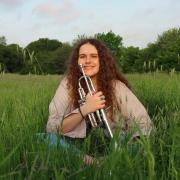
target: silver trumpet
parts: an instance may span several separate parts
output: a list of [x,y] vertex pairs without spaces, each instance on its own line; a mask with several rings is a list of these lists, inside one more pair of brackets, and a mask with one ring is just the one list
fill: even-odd
[[[103,125],[105,128],[108,137],[113,138],[113,134],[109,125],[107,117],[104,109],[100,109],[95,112],[87,115],[92,127],[98,127],[99,125]],[[89,94],[92,95],[95,91],[95,89],[93,85],[92,81],[89,76],[85,75],[84,69],[82,64],[79,64],[80,72],[81,70],[82,75],[79,79],[79,86],[78,90],[80,98],[79,103],[81,105],[83,105],[85,102],[86,98],[86,94],[81,84],[81,82],[84,78]]]

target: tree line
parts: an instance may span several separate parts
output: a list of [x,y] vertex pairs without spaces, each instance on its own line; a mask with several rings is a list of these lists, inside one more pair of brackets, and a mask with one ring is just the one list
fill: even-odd
[[[123,38],[119,35],[111,31],[104,33],[98,33],[91,37],[98,39],[104,42],[110,50],[115,60],[121,69],[125,73],[139,73],[159,71],[167,72],[174,71],[180,71],[180,28],[174,28],[163,32],[157,39],[154,43],[149,43],[146,48],[132,47],[134,46],[125,47],[122,42]],[[26,74],[30,73],[35,74],[61,74],[65,72],[66,68],[66,63],[68,59],[75,44],[81,40],[89,37],[85,35],[80,35],[70,43],[65,43],[58,40],[51,39],[45,38],[41,38],[28,44],[24,49],[17,44],[6,44],[6,38],[3,36],[0,37],[0,72],[15,73]]]

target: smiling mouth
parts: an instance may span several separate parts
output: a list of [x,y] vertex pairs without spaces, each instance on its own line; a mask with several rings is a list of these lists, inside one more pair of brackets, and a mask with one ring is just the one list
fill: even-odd
[[83,68],[88,69],[92,69],[94,67],[90,66],[86,66]]

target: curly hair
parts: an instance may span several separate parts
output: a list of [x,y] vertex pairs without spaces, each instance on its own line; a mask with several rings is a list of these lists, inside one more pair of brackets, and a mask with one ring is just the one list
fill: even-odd
[[[120,107],[117,102],[115,97],[113,84],[114,85],[113,80],[119,80],[122,82],[130,89],[130,87],[129,83],[118,68],[109,49],[108,49],[104,43],[96,39],[84,39],[76,45],[72,53],[68,62],[67,73],[66,71],[68,89],[69,87],[70,91],[70,95],[72,98],[72,102],[75,108],[79,107],[78,99],[79,101],[78,86],[78,80],[81,76],[81,74],[80,70],[78,66],[79,51],[81,46],[88,43],[96,47],[98,53],[100,64],[100,68],[98,74],[97,80],[98,84],[98,90],[96,91],[102,91],[104,95],[106,98],[106,107],[112,106],[117,107],[120,111]],[[113,119],[113,108],[110,108],[110,115],[112,121]],[[86,89],[86,87],[84,83],[82,88]]]

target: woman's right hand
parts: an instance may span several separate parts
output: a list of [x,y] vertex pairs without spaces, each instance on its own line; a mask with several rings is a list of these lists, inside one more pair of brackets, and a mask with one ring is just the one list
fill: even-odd
[[81,110],[82,110],[85,116],[90,113],[94,112],[99,109],[101,109],[105,107],[105,97],[102,92],[103,91],[98,91],[100,92],[96,92],[92,95],[91,95],[88,93],[86,97],[86,101],[85,104],[81,106]]

